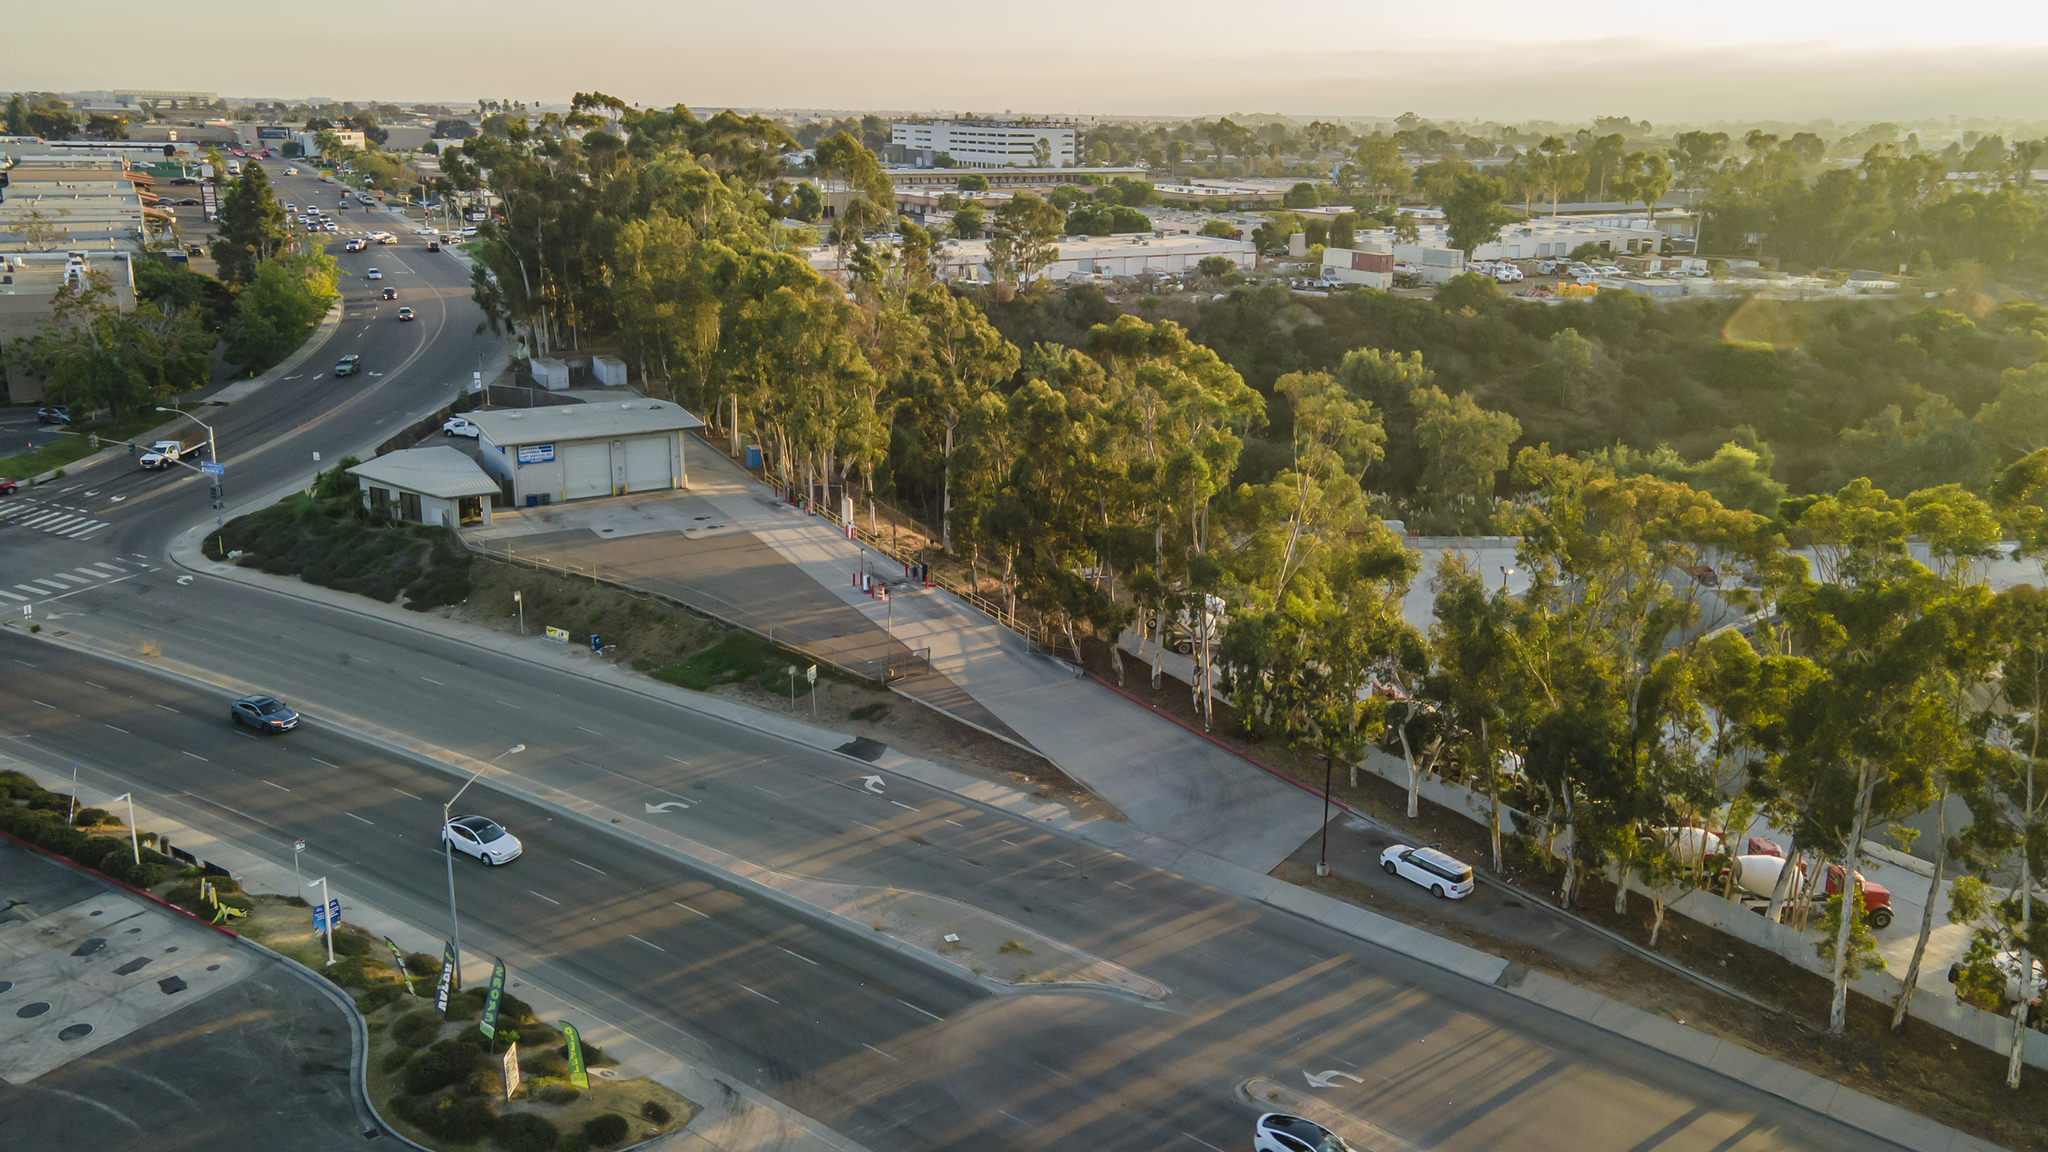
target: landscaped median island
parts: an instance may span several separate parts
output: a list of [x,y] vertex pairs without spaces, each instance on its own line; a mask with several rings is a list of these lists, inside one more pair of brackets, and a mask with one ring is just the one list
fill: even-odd
[[445,1018],[434,1006],[442,962],[429,954],[405,953],[354,924],[342,923],[333,934],[331,964],[327,943],[313,927],[311,906],[303,897],[245,893],[234,878],[157,852],[158,834],[131,830],[113,814],[96,808],[77,808],[71,797],[47,790],[21,772],[0,771],[0,831],[134,887],[279,953],[318,973],[352,996],[367,1025],[366,1079],[371,1101],[381,1117],[407,1138],[432,1149],[468,1148],[484,1140],[506,1152],[588,1152],[633,1144],[688,1124],[699,1106],[649,1079],[617,1077],[614,1061],[595,1046],[578,1040],[581,1068],[572,1066],[568,1037],[513,995],[500,994],[490,1035],[481,1028],[489,997],[483,986],[451,993]]

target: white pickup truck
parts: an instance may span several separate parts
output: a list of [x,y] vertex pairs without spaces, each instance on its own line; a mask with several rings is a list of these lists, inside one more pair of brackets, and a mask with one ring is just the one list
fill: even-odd
[[142,468],[153,470],[163,469],[183,459],[192,458],[203,459],[206,455],[207,438],[203,432],[187,432],[174,439],[159,440],[139,452],[138,462]]

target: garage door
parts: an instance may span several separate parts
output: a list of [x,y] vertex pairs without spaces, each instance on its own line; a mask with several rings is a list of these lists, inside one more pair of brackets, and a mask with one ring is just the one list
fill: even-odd
[[670,453],[672,438],[664,436],[625,440],[624,445],[627,484],[629,492],[637,492],[667,489],[673,486]]
[[612,494],[611,448],[609,443],[600,441],[591,443],[573,443],[565,445],[564,461],[565,479],[564,499],[570,500]]

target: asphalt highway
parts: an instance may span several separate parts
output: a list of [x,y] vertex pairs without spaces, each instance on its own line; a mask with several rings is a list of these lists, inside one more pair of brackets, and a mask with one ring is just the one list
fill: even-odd
[[[688,798],[688,835],[754,849],[747,858],[830,879],[896,883],[969,899],[1162,981],[1174,990],[1163,1008],[1084,991],[995,996],[840,930],[741,894],[661,853],[490,790],[465,795],[465,807],[505,822],[527,845],[523,858],[495,871],[470,862],[459,870],[465,943],[608,1013],[643,1037],[751,1082],[873,1149],[1241,1147],[1251,1114],[1232,1094],[1246,1078],[1343,1071],[1326,1098],[1425,1149],[1854,1149],[1872,1141],[1776,1099],[1368,944],[897,780],[877,799],[843,786],[860,775],[851,765],[641,704],[599,715],[581,701],[555,710],[607,726],[640,712],[665,748],[629,754],[617,733],[586,761],[528,734],[537,718],[524,709],[492,721],[487,756],[523,738],[522,770],[560,784],[578,767],[620,804],[650,796]],[[444,875],[436,843],[438,798],[454,791],[454,777],[392,757],[315,719],[286,736],[259,736],[226,722],[226,698],[7,632],[0,636],[0,733],[12,754],[60,769],[76,758],[87,778],[282,861],[295,837],[309,839],[306,868],[326,871],[345,895],[438,931],[446,921]]]

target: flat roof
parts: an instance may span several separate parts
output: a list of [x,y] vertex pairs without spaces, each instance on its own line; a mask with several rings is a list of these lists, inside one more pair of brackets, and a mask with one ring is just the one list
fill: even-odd
[[350,474],[374,483],[442,499],[490,495],[501,489],[468,455],[452,447],[435,446],[395,451],[347,469]]
[[627,401],[558,405],[520,409],[503,409],[468,413],[468,418],[496,445],[532,444],[683,431],[703,427],[702,421],[673,402],[641,398]]

